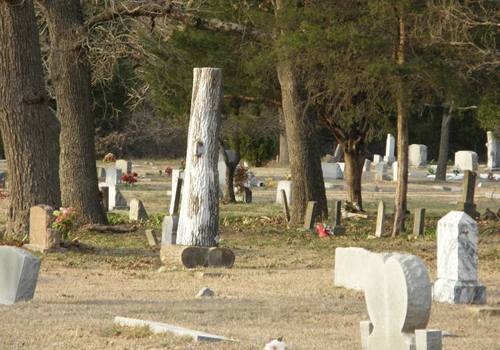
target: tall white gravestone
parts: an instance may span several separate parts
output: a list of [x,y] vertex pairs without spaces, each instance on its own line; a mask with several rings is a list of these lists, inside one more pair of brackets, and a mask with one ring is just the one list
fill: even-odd
[[493,132],[489,131],[487,133],[487,144],[486,142],[487,150],[487,168],[490,170],[497,169],[495,168],[500,168],[500,143],[496,138]]
[[186,165],[177,233],[177,244],[195,246],[212,247],[217,245],[219,210],[219,179],[217,167],[219,145],[218,141],[220,128],[222,97],[222,70],[215,68],[195,68],[193,75],[193,88],[191,106],[191,112],[188,135]]
[[387,136],[386,144],[386,148],[384,160],[388,163],[391,164],[394,160],[395,162],[395,139],[393,135],[389,134]]
[[478,282],[477,277],[478,255],[477,257],[477,236],[478,230],[476,222],[466,213],[459,211],[452,211],[439,220],[437,232],[437,280],[434,284],[433,291],[433,299],[440,302],[446,302],[454,304],[484,304],[486,301],[486,290],[485,286]]

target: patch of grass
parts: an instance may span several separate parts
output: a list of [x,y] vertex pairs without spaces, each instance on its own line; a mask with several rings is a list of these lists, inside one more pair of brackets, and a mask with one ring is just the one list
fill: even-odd
[[110,225],[114,225],[125,224],[129,223],[129,220],[127,215],[123,213],[108,212],[107,215],[108,224]]

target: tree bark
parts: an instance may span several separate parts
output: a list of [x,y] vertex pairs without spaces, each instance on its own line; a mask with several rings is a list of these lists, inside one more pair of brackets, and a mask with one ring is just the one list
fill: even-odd
[[212,68],[194,68],[193,86],[187,148],[185,177],[184,182],[177,235],[177,244],[184,245],[213,247],[217,245],[219,202],[219,183],[217,167],[219,131],[221,122],[222,90],[222,73],[220,69]]
[[[398,176],[396,188],[395,207],[395,215],[392,236],[393,238],[405,229],[405,223],[407,207],[408,171],[408,129],[407,106],[408,101],[405,81],[405,77],[398,77],[396,98],[397,112],[397,126]],[[405,23],[402,17],[399,20],[399,45],[397,55],[397,65],[405,65],[406,36]]]
[[440,139],[438,160],[437,165],[435,177],[435,181],[446,181],[446,174],[448,158],[449,148],[449,139],[450,125],[452,117],[453,109],[453,104],[451,103],[449,107],[445,113],[443,113],[441,128]]
[[292,62],[288,60],[281,60],[277,65],[277,71],[281,89],[284,118],[288,145],[292,183],[291,222],[295,224],[303,223],[306,207],[308,201],[316,201],[319,212],[325,219],[328,215],[327,202],[321,165],[313,122],[307,112],[306,102],[301,98],[299,85],[294,74]]
[[92,223],[106,223],[106,218],[99,197],[94,138],[94,116],[92,111],[91,90],[91,70],[84,45],[86,38],[83,15],[79,0],[39,0],[44,10],[49,27],[51,48],[50,57],[50,76],[55,89],[57,104],[57,115],[61,124],[60,143],[61,150],[60,157],[60,175],[62,202],[64,207],[73,207],[85,222]]
[[234,150],[236,154],[236,158],[231,161],[225,149],[225,145],[222,143],[222,148],[224,160],[226,167],[225,189],[224,192],[224,202],[229,203],[236,203],[236,200],[234,190],[234,177],[235,171],[241,159],[240,150],[240,142],[239,133],[236,131],[233,136]]
[[286,130],[283,119],[283,112],[281,107],[280,109],[280,124],[279,145],[279,165],[282,167],[286,167],[290,165],[289,159],[288,142],[287,144]]
[[0,127],[7,161],[10,196],[10,203],[7,218],[6,237],[21,238],[29,232],[29,211],[31,206],[45,204],[57,207],[60,205],[60,195],[58,169],[59,165],[59,149],[58,140],[59,126],[56,118],[49,108],[48,97],[45,88],[37,24],[32,0],[27,0],[19,2],[0,1]]
[[363,154],[356,149],[350,149],[347,147],[343,147],[344,151],[345,165],[345,177],[347,197],[347,201],[351,203],[354,208],[358,208],[361,212],[363,210],[362,195],[362,191],[361,187],[362,183],[362,175],[364,163],[365,158]]

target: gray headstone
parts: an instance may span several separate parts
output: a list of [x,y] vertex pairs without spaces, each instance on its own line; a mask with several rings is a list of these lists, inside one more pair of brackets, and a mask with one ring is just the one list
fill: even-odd
[[35,292],[40,265],[40,259],[22,249],[8,246],[0,246],[0,304],[5,304],[10,305],[22,300],[31,300]]
[[345,233],[345,229],[341,224],[341,220],[342,216],[341,212],[342,206],[342,202],[340,201],[335,201],[334,204],[333,226],[332,230],[334,235],[340,235],[344,233]]
[[165,216],[162,223],[162,235],[161,244],[164,245],[175,245],[176,243],[177,232],[178,222],[178,217],[176,216]]
[[437,280],[434,284],[433,293],[434,300],[441,302],[445,302],[455,304],[482,304],[486,303],[486,287],[479,282],[477,277],[478,259],[477,251],[478,233],[477,224],[470,216],[463,212],[457,211],[452,211],[439,220],[437,232]]
[[382,201],[380,201],[378,207],[375,236],[378,237],[382,237],[384,233],[385,219],[385,203]]
[[471,171],[465,171],[464,174],[462,196],[462,200],[459,206],[459,211],[463,211],[473,218],[476,217],[476,206],[474,202],[475,189],[476,177],[476,173]]
[[387,135],[386,146],[386,151],[384,159],[385,161],[386,162],[390,164],[395,161],[395,155],[394,157],[395,151],[395,139],[393,135],[389,134]]
[[413,233],[417,238],[417,236],[421,236],[424,234],[425,230],[425,208],[416,208],[415,211],[414,220]]
[[315,221],[316,223],[317,211],[317,202],[315,201],[309,201],[307,205],[304,221],[304,228],[309,229],[309,230],[314,229]]
[[429,330],[426,329],[422,330],[415,330],[415,336],[416,350],[442,350],[442,331],[438,330]]
[[170,215],[178,215],[179,211],[182,190],[183,180],[184,175],[182,170],[175,169],[172,174],[172,182],[171,199],[169,211]]
[[129,219],[131,221],[144,221],[148,220],[148,215],[145,209],[143,204],[141,200],[136,199],[132,199],[130,202]]
[[215,295],[214,291],[207,287],[204,288],[203,288],[197,293],[196,297],[198,298],[209,297],[213,297]]
[[376,173],[375,175],[375,179],[379,181],[387,180],[387,169],[388,167],[386,162],[380,162],[375,165],[375,169]]
[[53,208],[46,205],[39,205],[30,208],[29,244],[25,246],[30,250],[41,251],[43,252],[57,249],[60,245],[60,236],[58,232],[52,228],[53,214]]

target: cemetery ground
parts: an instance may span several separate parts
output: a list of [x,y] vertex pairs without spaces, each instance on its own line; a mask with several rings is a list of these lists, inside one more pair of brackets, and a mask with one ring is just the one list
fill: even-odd
[[[150,165],[133,169],[145,177],[132,187],[120,189],[129,202],[134,197],[143,201],[151,220],[137,226],[137,231],[126,233],[96,233],[82,229],[71,236],[75,242],[63,253],[51,253],[44,256],[34,300],[9,306],[0,305],[0,312],[4,321],[0,337],[0,348],[50,349],[260,349],[272,338],[283,336],[291,349],[360,349],[359,322],[368,318],[362,292],[333,287],[334,248],[354,246],[366,248],[372,251],[399,251],[417,255],[425,261],[432,279],[436,279],[436,229],[438,219],[457,206],[461,193],[461,181],[437,185],[424,177],[410,179],[409,202],[410,212],[419,207],[426,207],[426,228],[424,237],[373,238],[378,200],[383,200],[387,203],[386,236],[390,231],[394,183],[389,181],[375,183],[369,175],[364,181],[364,198],[368,219],[357,218],[345,219],[346,235],[333,238],[318,238],[317,234],[298,228],[288,228],[280,206],[274,203],[275,187],[253,189],[254,204],[221,204],[220,226],[221,246],[228,246],[237,254],[233,269],[204,268],[191,270],[160,268],[159,248],[149,248],[143,229],[154,228],[158,238],[162,218],[166,214],[169,201],[170,179],[161,175]],[[477,311],[480,307],[434,303],[428,328],[441,329],[451,334],[443,339],[444,349],[500,349],[500,315]],[[500,222],[479,220],[479,280],[487,286],[487,305],[481,307],[500,307]],[[168,323],[237,339],[237,343],[197,343],[185,338],[168,335],[154,335],[146,329],[117,327],[113,323],[114,316],[120,316]],[[484,182],[476,191],[476,201],[481,214],[488,207],[496,212],[500,203],[486,198],[485,193],[498,189],[498,183]],[[254,171],[263,180],[285,178],[286,169],[260,168]],[[327,190],[330,209],[334,199],[344,199],[342,180],[334,180],[332,188]],[[111,223],[127,223],[128,217],[126,210],[109,214]],[[195,298],[202,287],[210,287],[216,294],[210,298]],[[407,222],[407,230],[411,233],[412,219]],[[5,220],[5,206],[2,202],[2,220]],[[173,163],[153,161],[162,165]]]

